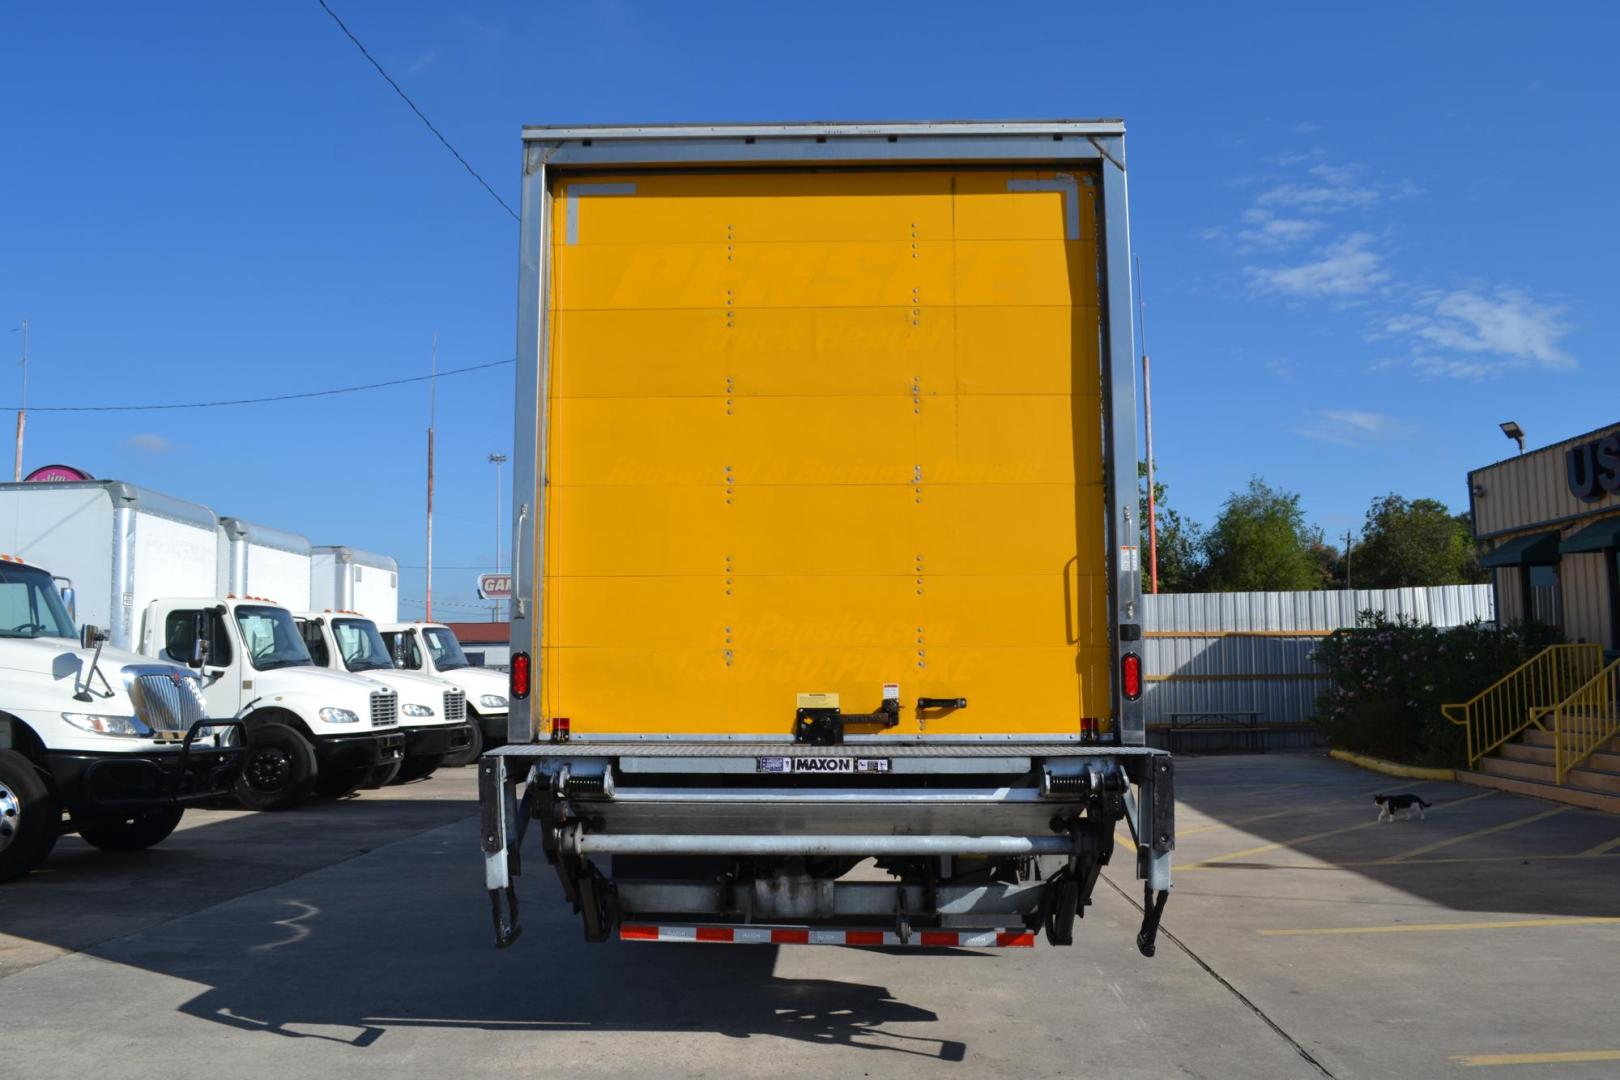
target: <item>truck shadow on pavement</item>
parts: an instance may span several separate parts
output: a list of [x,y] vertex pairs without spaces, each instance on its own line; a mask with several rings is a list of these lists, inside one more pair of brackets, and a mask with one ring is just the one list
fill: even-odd
[[[556,878],[536,853],[522,878],[525,934],[510,950],[494,949],[477,845],[476,804],[464,799],[392,800],[364,797],[279,815],[220,815],[177,834],[168,845],[137,856],[105,857],[69,840],[48,873],[7,889],[3,932],[188,983],[179,1013],[214,1024],[286,1038],[322,1040],[364,1051],[392,1030],[443,1029],[573,1032],[713,1033],[737,1040],[765,1036],[962,1062],[966,1044],[927,1035],[938,1014],[899,999],[885,986],[851,979],[776,975],[784,948],[764,946],[584,942],[579,921],[561,900]],[[823,973],[828,957],[846,957],[851,972],[880,970],[863,951],[817,947],[803,967]],[[914,956],[953,951],[912,949]],[[958,965],[972,955],[940,958]]]

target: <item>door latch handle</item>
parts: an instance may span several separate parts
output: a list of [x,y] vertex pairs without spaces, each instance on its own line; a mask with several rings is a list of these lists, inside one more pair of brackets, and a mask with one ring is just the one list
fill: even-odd
[[967,707],[968,703],[966,698],[946,698],[920,697],[917,702],[918,710],[941,709],[963,709]]

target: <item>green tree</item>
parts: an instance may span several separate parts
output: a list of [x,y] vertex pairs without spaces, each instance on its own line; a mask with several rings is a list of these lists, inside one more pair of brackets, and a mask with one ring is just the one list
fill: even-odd
[[1454,515],[1438,500],[1424,498],[1409,500],[1394,493],[1374,499],[1367,513],[1361,540],[1351,553],[1352,584],[1362,588],[1386,588],[1477,583],[1487,579],[1478,565],[1472,533],[1465,515]]
[[1205,587],[1212,591],[1307,590],[1324,586],[1323,562],[1313,549],[1324,546],[1321,531],[1306,525],[1299,495],[1269,487],[1260,477],[1254,477],[1245,490],[1230,495],[1203,541],[1207,573]]
[[[1168,504],[1166,484],[1155,481],[1154,490],[1159,592],[1193,592],[1202,589],[1203,574],[1202,531],[1197,523],[1185,518]],[[1144,523],[1148,520],[1148,507],[1145,463],[1139,463],[1139,512],[1137,520]],[[1148,591],[1150,581],[1148,570],[1149,545],[1144,535],[1140,549],[1143,562],[1143,590]]]

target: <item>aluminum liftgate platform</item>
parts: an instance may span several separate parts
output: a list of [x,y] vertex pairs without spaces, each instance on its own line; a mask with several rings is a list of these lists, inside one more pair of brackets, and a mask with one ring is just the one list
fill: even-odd
[[[636,739],[508,745],[480,760],[481,844],[499,948],[513,943],[520,932],[514,876],[521,872],[520,846],[531,821],[540,821],[543,850],[594,941],[617,931],[622,940],[988,947],[1031,945],[1043,924],[1050,942],[1065,944],[1113,847],[1114,821],[1123,816],[1136,843],[1137,875],[1144,883],[1144,918],[1137,946],[1150,957],[1168,890],[1174,833],[1173,762],[1167,753],[1147,747],[1095,746],[1066,741],[889,742],[863,739],[831,746],[760,740],[691,741]],[[746,882],[610,881],[591,865],[591,856],[647,856],[805,858],[1044,857],[1070,868],[1053,877],[1011,882],[921,884],[777,877]],[[791,786],[784,780],[803,762],[830,763],[845,786]],[[880,763],[884,787],[862,782],[861,763]],[[680,915],[725,916],[726,922],[693,925]],[[830,925],[827,920],[857,922],[855,929]]]

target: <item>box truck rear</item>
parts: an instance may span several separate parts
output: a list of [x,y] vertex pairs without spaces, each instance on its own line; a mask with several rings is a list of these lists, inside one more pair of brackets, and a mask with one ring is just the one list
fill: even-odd
[[1038,930],[1067,944],[1125,819],[1145,896],[1140,945],[1149,955],[1167,891],[1173,836],[1171,758],[1144,745],[1141,696],[1136,448],[1122,124],[1103,122],[526,129],[517,389],[511,742],[481,761],[486,871],[502,945],[517,934],[511,874],[529,820],[591,939],[824,940],[847,943],[1028,944]]

